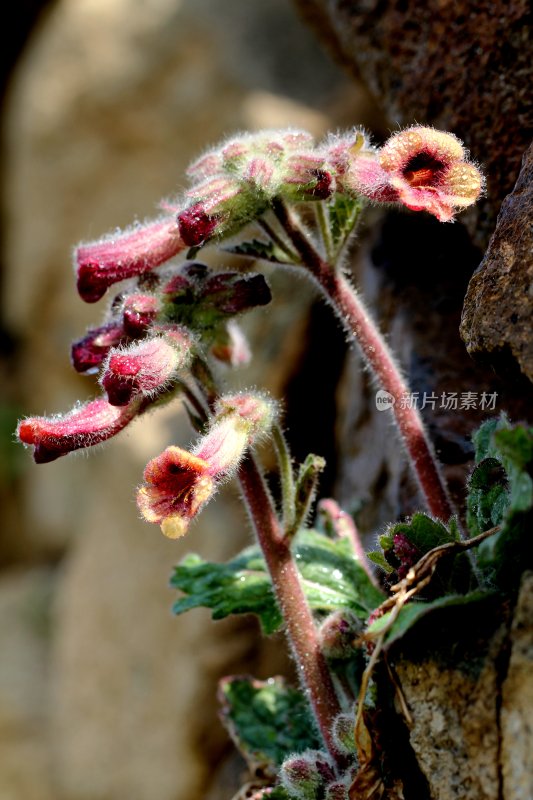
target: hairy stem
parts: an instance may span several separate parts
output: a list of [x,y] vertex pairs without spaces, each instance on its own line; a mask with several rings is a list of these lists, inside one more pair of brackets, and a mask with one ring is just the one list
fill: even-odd
[[392,411],[398,428],[429,510],[436,517],[447,522],[454,513],[438,464],[418,410],[409,406],[407,401],[409,390],[384,339],[366,310],[355,289],[342,274],[337,273],[332,265],[325,262],[282,203],[278,201],[274,207],[275,214],[287,233],[292,243],[301,255],[306,267],[320,287],[344,325],[357,342],[380,387],[393,397]]
[[328,751],[341,768],[345,760],[337,749],[332,736],[333,719],[340,713],[340,706],[328,667],[319,646],[315,626],[309,606],[303,592],[298,573],[290,548],[290,544],[285,540],[262,474],[253,457],[249,455],[243,462],[239,470],[239,478],[247,507],[271,577],[276,597],[284,618],[287,636],[291,646],[302,685],[305,689],[320,732]]

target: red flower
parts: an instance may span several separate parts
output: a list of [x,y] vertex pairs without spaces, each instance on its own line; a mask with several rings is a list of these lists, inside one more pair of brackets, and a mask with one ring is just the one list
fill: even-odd
[[95,445],[116,435],[135,417],[140,407],[136,404],[121,408],[112,405],[103,399],[97,399],[84,405],[79,406],[63,416],[48,417],[33,417],[22,420],[19,424],[17,434],[20,441],[34,447],[34,459],[36,463],[44,463],[52,461],[75,450]]
[[247,449],[272,423],[274,410],[272,402],[258,395],[243,394],[221,398],[217,405],[217,415],[213,419],[206,435],[201,438],[192,453],[175,446],[168,447],[164,452],[149,462],[144,473],[145,484],[137,491],[137,503],[143,517],[150,522],[160,524],[162,532],[169,538],[178,538],[185,534],[191,521],[215,492],[219,483],[235,471]]
[[210,473],[209,464],[203,459],[177,447],[168,447],[164,452],[149,462],[144,470],[144,478],[146,485],[138,489],[137,496],[137,504],[144,518],[150,522],[160,524],[163,532],[168,538],[178,538],[186,533],[190,520],[197,514],[201,507],[211,496],[215,489],[215,481]]
[[136,396],[150,397],[156,395],[176,377],[178,371],[186,367],[190,360],[192,339],[186,332],[177,328],[167,335],[150,338],[118,350],[114,349],[110,351],[101,379],[101,383],[108,396],[109,401],[112,405],[125,406]]
[[186,244],[179,236],[174,220],[168,218],[146,224],[96,242],[79,246],[75,253],[75,258],[77,273],[77,285],[80,296],[88,303],[97,302],[105,293],[108,287],[119,281],[140,275],[166,262],[184,249]]
[[370,199],[380,202],[399,202],[414,211],[426,210],[442,221],[451,221],[457,209],[474,204],[483,189],[483,178],[478,168],[468,160],[461,142],[453,135],[422,126],[414,126],[391,136],[376,156],[370,153],[356,154],[349,169],[348,182],[351,188]]

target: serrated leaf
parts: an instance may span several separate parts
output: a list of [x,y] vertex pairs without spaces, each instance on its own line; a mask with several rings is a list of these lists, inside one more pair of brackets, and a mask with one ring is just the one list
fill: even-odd
[[176,568],[170,582],[173,587],[181,590],[185,594],[173,604],[173,613],[179,614],[196,607],[211,608],[213,619],[221,619],[231,614],[254,613],[259,617],[264,633],[270,634],[276,631],[282,624],[282,619],[274,597],[269,576],[266,572],[264,562],[257,547],[253,546],[244,550],[235,558],[224,564],[219,564],[206,561],[196,554],[188,554]]
[[248,677],[232,677],[221,680],[219,687],[219,696],[222,706],[222,719],[232,738],[252,769],[261,768],[274,776],[278,768],[289,754],[320,746],[320,741],[306,699],[300,691],[287,685],[283,678],[277,677],[262,682]]
[[[403,607],[385,636],[384,644],[386,648],[402,637],[424,617],[439,609],[455,606],[464,606],[484,600],[490,595],[486,592],[478,591],[462,595],[447,595],[429,602],[410,602]],[[367,632],[374,635],[378,635],[386,629],[390,622],[392,611],[389,611],[370,625]]]
[[362,198],[354,198],[344,194],[336,193],[333,198],[327,205],[331,235],[335,251],[337,252],[342,246],[353,229],[364,205]]
[[[232,614],[253,613],[258,616],[265,633],[271,634],[281,627],[282,619],[275,600],[269,575],[258,546],[250,546],[224,565],[208,562],[193,554],[189,555],[176,567],[170,584],[185,594],[173,606],[174,613],[179,614],[196,607],[206,607],[212,610],[213,619],[220,619]],[[325,613],[341,608],[349,608],[363,620],[384,600],[384,595],[373,585],[365,571],[355,557],[347,539],[333,539],[314,530],[302,530],[294,537],[293,548],[295,560],[302,577],[302,585],[309,604],[314,611]]]
[[421,555],[436,547],[456,540],[453,533],[446,528],[441,522],[433,519],[422,512],[418,512],[413,515],[409,522],[393,524],[387,531],[389,537],[393,539],[396,534],[402,534],[406,536],[410,543],[420,551]]
[[474,437],[478,465],[471,476],[467,501],[469,531],[475,534],[499,524],[502,530],[487,539],[479,546],[477,555],[479,564],[489,581],[496,583],[504,589],[513,589],[517,583],[516,578],[523,570],[533,566],[531,542],[531,528],[533,524],[533,429],[520,424],[512,425],[503,414],[499,419],[491,420],[483,425]]
[[237,255],[264,260],[273,263],[288,264],[290,260],[287,254],[273,242],[268,242],[258,239],[225,246],[224,251]]
[[[458,541],[460,537],[456,522],[452,519],[448,527],[424,513],[416,512],[409,521],[392,524],[388,528],[385,535],[380,536],[380,544],[383,548],[383,560],[389,567],[389,572],[398,570],[398,578],[404,576],[409,568],[415,564],[424,554],[442,545]],[[458,553],[451,559],[446,559],[437,566],[435,578],[426,593],[430,595],[468,591],[470,584],[470,567],[467,558],[463,553]],[[375,555],[372,560],[377,561]]]
[[501,419],[497,417],[485,421],[473,434],[472,439],[475,449],[475,460],[476,464],[492,455],[492,436],[498,426],[501,426],[502,420],[507,418],[502,415]]
[[394,569],[387,561],[383,552],[378,550],[379,551],[371,551],[367,553],[367,557],[374,563],[384,570],[388,574],[394,572]]

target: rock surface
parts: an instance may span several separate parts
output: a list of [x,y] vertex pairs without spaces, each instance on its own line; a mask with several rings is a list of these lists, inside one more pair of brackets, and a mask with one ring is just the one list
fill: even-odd
[[522,169],[514,189],[503,202],[496,226],[483,260],[470,282],[466,296],[461,324],[461,332],[469,353],[500,366],[510,351],[523,375],[533,382],[533,231],[531,223],[533,216],[533,144],[524,155]]
[[470,634],[457,615],[455,634],[452,626],[439,627],[439,615],[435,614],[431,627],[415,629],[412,634],[420,640],[412,648],[406,647],[407,657],[395,663],[395,670],[412,717],[409,739],[421,771],[427,780],[431,800],[478,800],[482,797],[488,800],[496,800],[500,797],[499,778],[499,748],[498,701],[500,686],[500,676],[496,662],[505,640],[505,626],[487,638],[487,625],[483,625],[484,631],[475,628],[476,618],[472,616]]
[[[377,0],[309,0],[294,0],[304,16],[338,59],[366,82],[391,126],[407,126],[416,122],[455,132],[469,147],[473,157],[483,166],[487,179],[486,196],[461,217],[475,243],[483,252],[493,231],[502,202],[517,181],[522,157],[530,144],[533,127],[533,108],[527,91],[533,79],[533,43],[531,38],[530,7],[527,0],[484,0],[474,6],[467,1],[444,3],[437,0],[422,4],[411,0],[383,4]],[[532,178],[529,154],[515,190],[506,203],[487,257],[469,288],[466,300],[463,333],[469,352],[488,361],[505,375],[519,370],[532,379],[531,327],[532,313],[531,279],[533,259],[531,250],[530,205]]]
[[531,722],[531,710],[533,703],[533,573],[526,573],[523,577],[518,603],[515,612],[510,636],[511,654],[507,675],[502,688],[501,726],[502,738],[501,758],[504,800],[519,800],[533,796],[533,732]]
[[7,570],[0,574],[0,795],[3,800],[51,800],[56,797],[51,780],[51,761],[49,711],[50,611],[50,606],[55,584],[54,570],[39,567],[26,570]]

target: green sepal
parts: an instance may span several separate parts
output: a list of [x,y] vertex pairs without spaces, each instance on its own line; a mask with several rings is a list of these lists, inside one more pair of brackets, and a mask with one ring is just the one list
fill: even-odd
[[260,239],[254,239],[249,241],[226,245],[223,249],[227,252],[233,254],[266,261],[272,263],[285,264],[292,263],[287,253],[278,246],[272,240],[267,242]]
[[366,202],[360,197],[351,197],[345,194],[336,193],[333,197],[327,204],[327,208],[331,234],[334,250],[337,254],[342,247],[355,226]]

